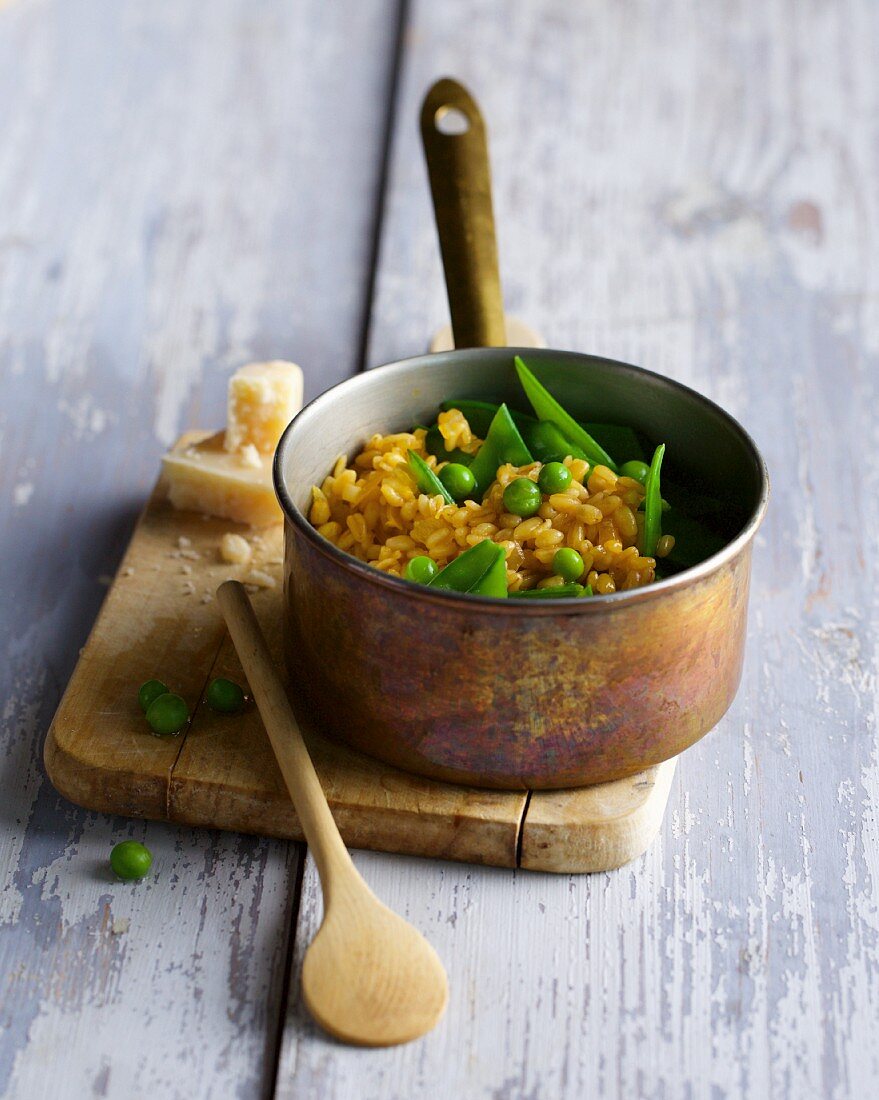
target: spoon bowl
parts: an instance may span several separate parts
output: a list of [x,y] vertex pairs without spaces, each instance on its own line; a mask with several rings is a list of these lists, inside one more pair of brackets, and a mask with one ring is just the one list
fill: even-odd
[[438,955],[421,934],[363,887],[334,899],[317,934],[306,954],[302,975],[302,995],[308,1011],[326,1031],[342,1041],[362,1046],[379,1047],[412,1041],[432,1029],[444,1011],[448,996],[446,975]]

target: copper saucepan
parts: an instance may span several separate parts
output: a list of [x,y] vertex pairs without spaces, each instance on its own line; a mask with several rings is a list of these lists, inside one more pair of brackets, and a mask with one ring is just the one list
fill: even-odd
[[[319,396],[289,425],[275,457],[275,487],[285,514],[285,648],[295,688],[324,734],[415,774],[501,789],[580,786],[624,777],[681,752],[710,730],[727,711],[739,684],[744,647],[752,544],[769,496],[766,468],[756,446],[740,425],[717,405],[685,386],[632,365],[568,351],[518,349],[561,403],[581,419],[632,425],[652,441],[667,443],[666,466],[681,483],[704,488],[725,503],[723,548],[698,564],[645,588],[579,600],[510,601],[441,593],[388,576],[338,550],[314,531],[307,518],[311,485],[320,484],[341,452],[352,456],[369,436],[431,422],[442,399],[484,395],[522,404],[504,331],[484,129],[477,106],[461,86],[445,79],[429,90],[422,113],[422,132],[431,180],[457,350],[400,361],[352,378]],[[464,133],[444,132],[455,111],[466,120]]]

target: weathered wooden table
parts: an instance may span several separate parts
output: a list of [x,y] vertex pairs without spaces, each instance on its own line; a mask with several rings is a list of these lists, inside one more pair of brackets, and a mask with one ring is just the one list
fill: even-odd
[[[540,3],[235,0],[7,0],[0,4],[0,249],[2,716],[0,739],[0,1096],[41,1097],[549,1098],[871,1097],[879,1093],[879,760],[876,717],[879,348],[878,9],[872,2]],[[45,780],[40,759],[43,736],[166,445],[184,425],[221,422],[225,374],[246,359],[286,355],[304,364],[310,395],[361,368],[418,351],[447,314],[415,117],[425,87],[446,72],[472,85],[489,119],[507,307],[541,328],[550,342],[642,363],[703,390],[748,423],[771,465],[774,499],[758,543],[747,666],[738,702],[716,731],[682,758],[663,833],[648,855],[619,872],[591,877],[552,877],[361,853],[354,858],[378,894],[428,934],[450,969],[451,1004],[440,1028],[419,1044],[377,1053],[343,1048],[316,1032],[297,1000],[298,968],[321,909],[309,854],[296,845],[100,817],[65,804]],[[142,838],[155,853],[154,874],[135,888],[111,881],[106,860],[113,842]]]

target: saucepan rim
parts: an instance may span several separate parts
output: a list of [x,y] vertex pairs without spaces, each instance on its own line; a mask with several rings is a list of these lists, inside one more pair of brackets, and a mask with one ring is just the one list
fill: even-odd
[[331,403],[339,390],[366,386],[374,372],[407,373],[419,365],[427,371],[438,358],[473,356],[476,360],[485,353],[507,352],[511,358],[517,354],[527,358],[535,348],[471,348],[413,356],[362,372],[329,388],[306,404],[284,431],[273,460],[273,479],[275,492],[285,516],[316,549],[345,569],[363,580],[419,602],[498,613],[535,617],[565,613],[574,615],[596,614],[622,606],[653,599],[706,578],[734,558],[752,540],[765,514],[769,493],[769,475],[763,457],[752,437],[734,417],[709,398],[689,386],[639,366],[600,356],[556,349],[538,349],[541,355],[583,355],[593,361],[607,364],[616,369],[654,380],[683,392],[698,403],[719,415],[739,436],[755,460],[761,483],[757,501],[748,519],[738,534],[721,549],[701,562],[674,575],[640,588],[582,599],[559,598],[536,601],[506,600],[445,590],[440,591],[389,575],[348,554],[320,535],[292,499],[283,472],[286,451],[297,427]]

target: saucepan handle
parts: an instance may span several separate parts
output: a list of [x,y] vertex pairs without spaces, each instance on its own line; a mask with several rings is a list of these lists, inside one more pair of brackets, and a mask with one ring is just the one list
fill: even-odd
[[468,91],[456,81],[445,77],[433,85],[426,95],[421,112],[421,130],[444,269],[455,347],[505,346],[506,336],[491,191],[491,177],[484,121],[478,106]]

